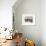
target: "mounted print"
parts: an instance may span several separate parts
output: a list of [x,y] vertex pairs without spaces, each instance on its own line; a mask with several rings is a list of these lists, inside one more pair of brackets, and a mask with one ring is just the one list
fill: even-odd
[[35,15],[33,14],[23,14],[22,17],[22,25],[35,25]]

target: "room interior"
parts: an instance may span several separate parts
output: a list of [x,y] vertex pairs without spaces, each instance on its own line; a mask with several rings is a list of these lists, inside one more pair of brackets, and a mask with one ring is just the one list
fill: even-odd
[[1,0],[0,3],[0,46],[46,46],[46,0],[6,0],[8,1],[4,0],[5,1]]

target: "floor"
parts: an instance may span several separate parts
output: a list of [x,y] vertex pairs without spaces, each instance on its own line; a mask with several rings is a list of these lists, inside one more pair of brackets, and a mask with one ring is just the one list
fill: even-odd
[[[16,36],[12,37],[13,39],[12,40],[0,39],[0,46],[16,46],[16,41],[22,41],[22,36],[21,38],[18,34],[16,38]],[[19,42],[20,45],[23,46],[22,42]],[[2,41],[6,40],[5,41],[5,42]],[[2,44],[2,42],[3,42],[3,43]],[[17,45],[18,45],[18,44],[17,43]]]
[[0,46],[16,46],[15,43],[15,39],[11,40],[6,40],[6,42],[2,43]]

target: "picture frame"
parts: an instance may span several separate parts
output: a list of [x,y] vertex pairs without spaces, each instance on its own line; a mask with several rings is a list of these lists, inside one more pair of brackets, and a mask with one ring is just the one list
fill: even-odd
[[33,14],[23,14],[22,17],[22,25],[35,25],[35,15]]

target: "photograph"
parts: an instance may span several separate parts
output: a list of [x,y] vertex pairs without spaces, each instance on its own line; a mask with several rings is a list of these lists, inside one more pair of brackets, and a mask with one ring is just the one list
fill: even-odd
[[25,22],[29,23],[27,22],[32,23],[33,23],[33,17],[30,16],[28,17],[29,16],[25,17]]
[[22,17],[22,25],[35,25],[35,15],[33,14],[23,14]]

